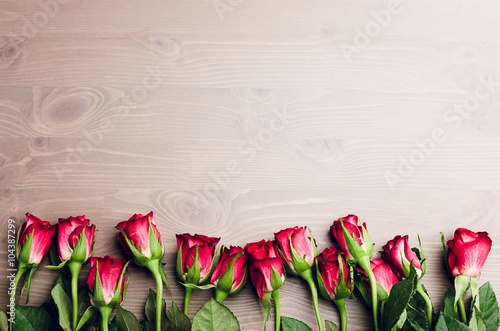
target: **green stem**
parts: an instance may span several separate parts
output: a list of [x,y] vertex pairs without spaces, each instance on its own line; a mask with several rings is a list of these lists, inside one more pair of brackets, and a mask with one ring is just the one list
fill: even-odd
[[78,278],[82,265],[80,262],[74,262],[70,261],[69,263],[69,267],[71,274],[71,282],[72,304],[72,321],[73,329],[76,329],[78,322]]
[[480,310],[479,301],[480,300],[479,296],[478,287],[478,283],[477,278],[471,277],[470,282],[470,286],[472,298],[473,301],[478,310]]
[[346,331],[347,329],[347,316],[345,306],[345,298],[341,298],[343,299],[334,300],[334,302],[338,308],[340,316],[341,327],[341,331]]
[[424,300],[426,304],[427,310],[428,330],[432,330],[432,303],[428,295],[424,290],[422,285],[421,285],[420,281],[418,281],[416,290],[419,294]]
[[370,283],[371,291],[373,315],[374,323],[374,327],[375,331],[378,331],[378,313],[377,282],[374,274],[370,266],[370,261],[369,257],[365,256],[357,261],[358,265],[367,273]]
[[228,296],[228,294],[218,289],[216,289],[215,296],[216,301],[220,303],[222,303],[224,299]]
[[314,307],[314,309],[319,330],[320,331],[324,331],[322,319],[320,315],[319,305],[318,300],[318,296],[317,289],[312,277],[312,269],[308,269],[303,272],[299,274],[308,284],[310,288]]
[[275,305],[275,329],[276,331],[280,331],[281,321],[281,307],[279,299],[279,292],[280,291],[276,290],[272,292],[272,297],[274,301]]
[[192,293],[194,289],[189,287],[185,287],[184,307],[184,313],[187,317],[188,316],[189,308],[190,301]]
[[108,331],[108,326],[110,321],[110,317],[112,310],[112,308],[108,307],[99,307],[100,314],[101,316],[101,321],[100,319],[101,324],[100,325],[101,331]]
[[461,297],[458,301],[459,310],[461,317],[463,323],[467,325],[467,319],[463,297]]
[[159,268],[161,265],[159,260],[151,260],[146,264],[147,268],[151,271],[155,279],[156,285],[156,331],[161,331],[162,327],[162,314],[164,309],[163,304],[163,281],[160,272]]
[[[15,298],[19,282],[22,277],[26,271],[30,269],[28,265],[25,263],[19,260],[18,267],[14,280],[14,286],[12,290],[11,291],[10,300],[9,304],[14,303],[15,305]],[[9,321],[10,328],[8,328],[12,331],[13,329],[13,323]],[[19,300],[19,304],[21,300],[21,298],[20,297]]]

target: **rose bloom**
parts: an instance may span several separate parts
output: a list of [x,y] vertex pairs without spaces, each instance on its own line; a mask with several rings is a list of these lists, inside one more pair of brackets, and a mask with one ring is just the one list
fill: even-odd
[[[332,235],[335,239],[348,260],[357,260],[362,255],[369,255],[371,258],[373,247],[366,247],[365,240],[363,232],[363,228],[367,230],[365,222],[361,225],[358,224],[358,217],[351,214],[343,218],[340,218],[334,222],[330,229]],[[348,248],[344,236],[341,221],[347,231],[355,240],[359,244],[361,248],[362,252],[351,252]]]
[[[318,255],[315,243],[313,239],[307,236],[306,227],[298,228],[296,225],[295,227],[282,230],[274,235],[289,271],[293,274],[296,275],[301,272],[312,267],[315,257]],[[292,249],[294,249],[299,257],[305,260],[305,263],[294,263],[292,256]]]
[[273,292],[281,287],[285,280],[284,261],[279,255],[276,241],[270,241],[260,240],[262,241],[247,244],[244,249],[250,257],[249,266],[249,271],[250,277],[260,299],[263,300],[265,293]]
[[420,261],[415,253],[411,249],[408,243],[408,235],[402,236],[396,236],[385,245],[382,247],[384,252],[384,257],[387,262],[391,267],[400,281],[409,275],[404,272],[402,257],[409,267],[411,261],[419,277],[422,273],[422,267]]
[[[215,249],[221,238],[213,238],[197,234],[193,235],[187,234],[176,234],[177,242],[178,257],[177,264],[177,274],[180,279],[185,282],[197,284],[200,284],[207,280],[209,276],[213,266],[215,258]],[[193,279],[188,279],[188,270],[196,263],[198,264],[199,274],[195,275]],[[196,252],[198,249],[198,260],[195,261]]]
[[[16,249],[16,253],[18,260],[23,259],[23,262],[27,264],[40,264],[52,245],[54,236],[57,229],[57,225],[50,225],[48,221],[43,221],[27,212],[26,217],[27,221],[20,226],[19,233],[18,247]],[[28,256],[28,252],[23,252],[23,249],[27,241],[32,234],[32,240],[31,249]]]
[[[126,285],[125,278],[123,274],[128,264],[123,261],[108,256],[101,258],[92,257],[90,260],[90,272],[87,281],[88,288],[94,305],[98,307],[101,306],[107,306],[115,308],[122,303],[124,298]],[[96,290],[97,272],[99,273],[99,280],[101,284],[101,292],[97,294]]]
[[481,270],[491,249],[492,241],[487,232],[474,232],[464,228],[458,228],[454,234],[454,239],[448,241],[447,244],[449,248],[448,257],[448,263],[451,271],[454,276],[460,275],[477,278]]
[[[164,248],[159,231],[158,230],[153,215],[153,211],[144,216],[141,214],[134,214],[128,221],[124,221],[117,224],[117,227],[123,231],[117,237],[117,238],[123,247],[133,258],[135,263],[140,265],[153,259],[161,259],[164,254]],[[149,225],[150,223],[160,247],[155,250],[151,251],[152,244],[151,246],[149,235]],[[127,239],[132,243],[139,254],[132,252],[126,240]]]
[[[325,248],[323,252],[318,255],[316,259],[317,263],[317,272],[320,291],[325,299],[332,300],[344,298],[348,296],[352,287],[349,268],[342,253],[339,249],[333,248]],[[338,293],[341,289],[345,291],[345,293]],[[345,288],[341,288],[343,284]]]
[[[394,273],[389,265],[382,259],[375,259],[370,262],[370,266],[375,276],[377,283],[380,284],[385,291],[388,297],[393,286],[399,281],[397,277]],[[357,267],[356,270],[366,278],[365,287],[370,290],[367,274],[361,268]]]
[[[64,219],[59,217],[58,234],[58,245],[59,257],[62,262],[69,260],[77,262],[84,263],[92,256],[95,232],[95,225],[90,225],[90,221],[83,216],[71,217]],[[80,239],[81,233],[85,231],[84,237],[86,250],[84,254],[72,254]]]
[[[220,290],[228,294],[234,294],[240,291],[245,285],[248,272],[247,263],[247,256],[245,253],[243,248],[236,246],[230,246],[230,248],[224,247],[221,258],[212,275],[211,279],[211,283],[215,285]],[[226,283],[222,280],[226,276],[233,261],[234,263],[232,271],[232,275],[228,275],[230,282]]]

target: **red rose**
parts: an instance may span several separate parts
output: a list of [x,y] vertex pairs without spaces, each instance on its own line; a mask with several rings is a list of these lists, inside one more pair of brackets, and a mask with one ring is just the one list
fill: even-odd
[[[28,264],[40,264],[43,259],[50,249],[58,225],[50,225],[50,222],[43,221],[27,212],[26,214],[26,222],[22,224],[19,230],[19,237],[16,249],[16,255],[18,260]],[[25,244],[31,240],[31,244],[27,245]]]
[[243,248],[236,246],[230,246],[230,248],[224,247],[221,258],[212,275],[211,279],[211,283],[215,285],[217,290],[227,294],[235,294],[241,290],[245,285],[248,273],[247,262],[247,256],[245,253]]
[[[373,247],[371,239],[367,232],[366,223],[359,225],[357,216],[351,214],[343,218],[340,218],[333,223],[330,230],[332,235],[335,239],[348,260],[353,260],[357,261],[364,257],[370,258],[373,253]],[[346,232],[344,234],[344,228]]]
[[306,270],[311,268],[314,262],[314,258],[318,255],[315,243],[313,239],[307,236],[306,227],[298,228],[296,225],[295,227],[282,230],[274,235],[277,242],[289,272],[296,275]]
[[[90,272],[87,281],[88,286],[92,300],[92,305],[99,307],[107,306],[108,307],[115,308],[122,303],[125,295],[126,285],[124,274],[129,263],[107,256],[100,258],[91,257],[90,261]],[[96,282],[100,282],[101,291],[96,291]]]
[[411,261],[415,268],[418,275],[420,276],[422,273],[422,267],[420,261],[415,253],[413,252],[408,243],[408,234],[402,237],[398,235],[391,240],[385,245],[382,247],[384,252],[384,257],[387,262],[391,267],[399,280],[401,280],[408,276],[410,271],[409,268]]
[[90,221],[83,216],[79,216],[75,217],[71,217],[64,219],[59,217],[58,236],[58,245],[59,257],[62,262],[70,260],[74,262],[85,263],[91,257],[93,250],[95,231],[95,225],[90,225]]
[[215,250],[216,246],[220,240],[220,238],[213,238],[202,235],[176,234],[178,251],[177,264],[177,275],[183,282],[197,285],[202,283],[209,278],[215,259]]
[[279,289],[285,280],[284,261],[279,255],[276,241],[267,241],[263,240],[255,243],[250,243],[245,246],[245,251],[250,255],[249,268],[250,277],[254,286],[256,289],[260,299],[263,300],[265,293],[269,293]]
[[[144,216],[141,214],[134,214],[129,220],[118,223],[117,228],[121,230],[117,238],[126,251],[131,255],[135,263],[142,266],[153,259],[158,260],[162,258],[164,254],[164,248],[159,231],[156,226],[153,216],[153,211]],[[154,239],[150,241],[150,227],[154,234]]]
[[[380,300],[387,299],[393,286],[399,281],[397,277],[394,273],[389,265],[382,259],[375,259],[370,262],[370,267],[374,274],[377,282],[383,289],[386,293],[378,293]],[[356,270],[366,278],[368,278],[367,274],[362,269],[358,267]],[[368,280],[367,282],[366,280],[365,285],[367,289],[370,289]]]
[[344,298],[348,296],[351,292],[352,287],[349,268],[341,251],[333,247],[331,248],[327,248],[316,257],[317,264],[317,275],[320,292],[325,299],[332,300]]
[[447,242],[449,248],[448,257],[448,263],[451,271],[454,276],[462,275],[476,278],[479,274],[491,249],[492,241],[487,232],[480,232],[476,233],[464,228],[458,228],[454,234],[454,239]]

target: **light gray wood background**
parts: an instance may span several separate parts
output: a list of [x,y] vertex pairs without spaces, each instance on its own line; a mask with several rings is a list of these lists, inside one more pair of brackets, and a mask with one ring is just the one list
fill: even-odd
[[[183,291],[174,275],[176,233],[189,232],[221,237],[222,245],[240,245],[270,237],[280,229],[296,225],[309,225],[320,249],[334,245],[328,231],[333,220],[354,212],[366,223],[378,250],[397,234],[409,234],[412,246],[420,233],[428,260],[428,273],[422,280],[438,310],[451,281],[444,270],[441,253],[440,231],[449,239],[457,226],[490,232],[494,245],[480,279],[500,291],[500,230],[498,222],[500,211],[500,70],[499,55],[500,3],[495,1],[264,1],[260,0],[110,1],[43,0],[37,1],[0,0],[0,207],[2,232],[7,233],[7,219],[24,220],[25,211],[54,223],[59,218],[84,214],[98,227],[95,255],[126,258],[116,241],[115,225],[133,214],[153,211],[166,246],[166,269],[173,292],[164,298],[182,306]],[[282,315],[297,318],[316,328],[310,298],[304,282],[290,276],[281,290]],[[224,302],[240,320],[242,330],[263,330],[263,320],[255,293],[250,287]],[[124,307],[142,317],[148,287],[155,287],[152,277],[134,265]],[[58,273],[40,267],[33,279],[31,305],[37,305],[49,299],[50,285]],[[360,300],[347,302],[350,330],[370,330],[369,312]],[[0,306],[7,304],[6,251],[1,251]],[[338,322],[337,312],[331,302],[321,300],[322,318]],[[190,317],[213,292],[198,292],[193,297]],[[83,283],[89,270],[87,265],[80,276]]]

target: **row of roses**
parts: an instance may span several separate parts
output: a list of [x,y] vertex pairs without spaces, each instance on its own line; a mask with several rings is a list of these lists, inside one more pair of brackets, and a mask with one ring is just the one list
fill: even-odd
[[[433,309],[429,298],[419,279],[425,275],[425,259],[422,249],[413,251],[408,244],[408,236],[397,236],[383,247],[383,259],[372,259],[373,245],[365,223],[359,225],[356,215],[349,215],[334,222],[330,230],[339,247],[327,248],[319,255],[313,237],[306,227],[288,228],[275,234],[275,240],[264,240],[248,244],[244,248],[231,246],[223,248],[220,261],[211,275],[216,259],[216,248],[220,238],[186,234],[177,235],[177,274],[185,288],[184,314],[188,314],[190,298],[193,290],[215,287],[215,299],[221,303],[226,296],[238,293],[244,287],[249,274],[258,295],[267,322],[273,300],[276,308],[276,330],[280,329],[280,307],[278,291],[285,281],[286,273],[302,277],[310,288],[319,330],[324,330],[319,310],[316,283],[324,299],[333,300],[339,309],[342,330],[346,330],[347,325],[345,300],[352,292],[355,285],[373,310],[374,325],[376,330],[380,327],[378,307],[389,298],[393,286],[414,274],[417,279],[415,289],[427,305],[425,327],[431,331],[433,323]],[[95,227],[83,216],[60,219],[58,225],[52,225],[26,213],[27,221],[21,227],[16,244],[16,253],[19,263],[16,284],[25,272],[30,270],[29,276],[25,278],[28,302],[30,278],[52,245],[52,238],[57,233],[57,246],[60,265],[48,267],[55,270],[68,265],[72,278],[73,330],[77,330],[83,326],[85,319],[78,316],[78,276],[82,265],[90,260],[91,270],[87,281],[92,303],[101,313],[101,329],[106,331],[111,311],[122,303],[127,285],[125,274],[128,263],[110,257],[98,258],[92,257],[95,238]],[[458,307],[463,323],[468,322],[463,303],[463,295],[468,288],[472,288],[473,302],[479,308],[477,278],[491,248],[491,240],[486,232],[475,233],[466,229],[457,229],[453,240],[448,241],[447,261],[450,270],[455,278],[455,303]],[[119,232],[118,239],[136,265],[149,268],[155,279],[157,287],[156,307],[161,307],[163,285],[169,286],[161,262],[165,249],[151,212],[145,216],[135,215],[128,220],[117,225]],[[161,309],[156,309],[156,330],[161,330]],[[202,285],[210,278],[211,285]],[[395,325],[383,326],[392,329]]]

